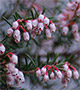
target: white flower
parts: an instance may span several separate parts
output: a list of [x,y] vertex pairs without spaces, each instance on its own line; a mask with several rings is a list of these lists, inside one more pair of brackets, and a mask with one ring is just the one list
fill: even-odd
[[45,74],[43,79],[46,83],[49,79],[49,76]]
[[77,70],[75,71],[73,71],[73,76],[75,80],[79,78],[79,74]]
[[5,52],[5,46],[2,44],[0,44],[0,55],[3,55]]
[[16,43],[19,43],[21,39],[21,35],[19,35],[15,40]]
[[40,20],[38,21],[43,21],[44,19],[44,15],[40,14],[38,18]]
[[43,23],[38,23],[38,29],[41,31],[43,31],[44,27]]
[[50,39],[51,37],[51,33],[49,29],[46,29],[45,32],[47,38]]
[[15,30],[13,36],[15,39],[19,37],[20,33],[20,31],[19,30]]
[[28,31],[32,30],[32,24],[29,20],[26,24],[26,25]]
[[61,71],[59,71],[55,70],[55,72],[57,76],[59,79],[62,78],[62,74]]
[[72,25],[72,29],[73,33],[77,33],[78,31],[78,25],[76,23]]
[[52,23],[51,25],[50,23],[50,28],[51,32],[55,32],[56,31],[56,27],[54,23]]
[[72,72],[69,68],[66,73],[67,73],[67,77],[71,78],[72,76]]
[[10,37],[11,37],[13,33],[13,29],[11,28],[10,27],[7,31],[7,36]]
[[49,20],[46,16],[44,19],[44,24],[49,25]]
[[15,68],[15,64],[11,63],[9,63],[8,62],[7,67],[11,72],[13,72]]
[[46,68],[44,66],[41,70],[41,74],[44,75],[46,72]]
[[12,63],[17,64],[18,62],[18,56],[14,54],[13,54],[11,58],[12,62]]
[[18,74],[19,70],[16,68],[15,67],[12,73],[12,74],[14,77],[15,79]]
[[67,26],[64,26],[62,30],[62,34],[65,35],[67,34],[69,30]]
[[23,35],[23,37],[25,41],[29,41],[29,33],[28,32],[24,32]]
[[52,79],[54,79],[54,72],[51,72],[50,77]]
[[16,20],[15,23],[14,21],[12,25],[14,29],[17,29],[19,25],[19,24]]
[[37,20],[33,20],[32,24],[34,28],[35,27],[38,25],[38,21]]
[[68,70],[68,66],[69,65],[65,64],[63,65],[63,69],[67,71]]
[[36,75],[39,79],[41,75],[41,70],[39,68],[36,72]]

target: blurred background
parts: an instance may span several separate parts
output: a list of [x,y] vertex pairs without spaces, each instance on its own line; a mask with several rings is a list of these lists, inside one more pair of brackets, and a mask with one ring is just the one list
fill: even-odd
[[[62,11],[66,6],[66,4],[70,1],[68,0],[0,0],[0,40],[2,40],[6,34],[6,32],[9,27],[9,25],[4,21],[2,17],[6,17],[9,21],[11,24],[14,20],[13,15],[15,12],[15,11],[19,11],[18,12],[21,16],[25,18],[25,17],[30,16],[30,12],[29,12],[31,8],[32,8],[33,12],[35,13],[32,7],[32,6],[34,6],[39,13],[41,13],[43,8],[45,7],[46,9],[45,14],[44,12],[45,16],[50,17],[55,17],[51,19],[56,25],[56,19],[58,14],[62,12]],[[27,49],[28,52],[29,50],[30,55],[34,56],[35,51],[38,55],[39,58],[40,56],[40,61],[43,63],[45,63],[46,59],[46,56],[49,51],[51,58],[53,52],[59,55],[57,59],[58,60],[62,58],[64,59],[71,56],[72,55],[74,55],[74,60],[73,58],[70,62],[76,66],[79,71],[80,74],[80,42],[75,42],[73,38],[69,37],[70,35],[65,36],[65,37],[61,35],[61,32],[57,31],[54,35],[53,33],[53,38],[49,40],[43,39],[43,37],[41,36],[36,38],[36,40],[41,46],[42,47],[38,47],[33,41],[30,41],[31,47],[30,45]],[[69,83],[67,88],[63,88],[60,80],[51,80],[47,83],[42,83],[44,82],[39,83],[36,79],[35,81],[33,76],[33,78],[28,76],[26,76],[26,81],[24,85],[21,87],[24,87],[25,90],[80,90],[80,79],[77,81],[76,81],[72,79],[71,80]],[[20,50],[16,50],[18,54],[19,53],[21,52]],[[24,47],[22,51],[26,50],[24,49]]]

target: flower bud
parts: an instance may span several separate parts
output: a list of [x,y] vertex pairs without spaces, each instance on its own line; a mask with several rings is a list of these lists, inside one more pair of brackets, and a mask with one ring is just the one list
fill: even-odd
[[77,70],[75,71],[73,71],[73,76],[75,80],[79,78],[79,74]]
[[76,11],[76,14],[79,18],[80,16],[80,8]]
[[39,79],[41,75],[41,70],[39,68],[36,72],[36,75]]
[[79,33],[74,33],[74,38],[77,43],[79,40]]
[[13,36],[15,39],[19,37],[20,33],[20,31],[19,30],[15,30]]
[[28,31],[32,30],[32,23],[28,21],[26,24],[27,29]]
[[0,55],[3,55],[5,52],[5,46],[2,44],[0,44]]
[[46,68],[44,66],[41,70],[41,74],[44,75],[46,72]]
[[38,29],[41,31],[43,31],[44,27],[43,23],[38,23]]
[[55,75],[54,77],[54,72],[51,72],[50,77],[52,79],[54,79]]
[[67,77],[71,78],[72,76],[72,72],[69,68],[66,73],[67,73]]
[[13,72],[15,68],[15,64],[11,63],[9,63],[6,65],[8,69],[12,72]]
[[25,41],[29,41],[29,33],[28,32],[24,32],[23,35],[23,37]]
[[10,27],[7,31],[7,36],[10,37],[11,37],[13,33],[13,29],[11,28]]
[[56,74],[59,79],[62,78],[62,74],[61,71],[56,71],[55,69],[55,72]]
[[43,21],[44,19],[44,15],[40,14],[38,18],[39,21]]
[[78,25],[76,23],[72,25],[72,29],[73,33],[77,33],[78,31]]
[[64,19],[65,18],[64,13],[63,15],[62,13],[58,15],[57,20],[60,21]]
[[55,32],[56,31],[56,27],[54,23],[52,23],[51,25],[50,23],[50,28],[51,32]]
[[21,35],[19,35],[15,40],[16,43],[19,43],[21,39]]
[[63,65],[63,69],[67,71],[68,70],[68,66],[69,65],[65,64]]
[[17,29],[19,25],[19,24],[16,20],[15,23],[14,21],[12,25],[14,29]]
[[49,80],[49,76],[46,74],[45,73],[43,80],[46,82]]
[[38,21],[37,20],[33,20],[32,24],[34,28],[35,27],[38,25]]
[[14,54],[13,54],[11,58],[12,62],[12,63],[17,64],[18,62],[18,56]]
[[44,19],[44,24],[49,25],[49,20],[46,16]]
[[62,33],[64,35],[66,35],[67,34],[69,30],[67,26],[65,26],[64,28],[63,26]]
[[49,29],[46,29],[45,32],[47,38],[50,39],[51,37],[51,33]]
[[18,74],[19,70],[16,68],[15,67],[12,73],[12,74],[14,77],[15,78]]

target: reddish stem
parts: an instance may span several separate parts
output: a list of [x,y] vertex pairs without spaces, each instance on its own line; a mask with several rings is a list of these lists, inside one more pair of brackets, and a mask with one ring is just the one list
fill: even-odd
[[12,55],[15,54],[11,52],[7,53]]
[[60,70],[56,67],[57,66],[52,65],[52,67],[58,71]]
[[25,33],[26,31],[20,24],[19,26]]

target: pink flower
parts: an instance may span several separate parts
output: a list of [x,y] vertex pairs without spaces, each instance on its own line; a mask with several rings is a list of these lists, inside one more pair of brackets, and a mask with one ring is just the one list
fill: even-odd
[[44,66],[41,70],[41,74],[44,75],[46,72],[46,68]]
[[51,25],[50,23],[50,28],[51,32],[55,32],[56,31],[56,27],[54,23],[52,23]]
[[29,41],[29,33],[28,32],[24,32],[23,35],[23,37],[25,41]]
[[40,14],[38,18],[39,21],[43,21],[44,19],[44,15]]
[[46,83],[49,79],[49,78],[48,74],[45,74],[43,79]]
[[64,26],[62,30],[62,34],[65,35],[67,34],[69,30],[67,26]]
[[0,55],[3,55],[5,52],[5,46],[2,44],[0,44]]
[[51,37],[51,33],[49,29],[46,29],[45,32],[47,38],[50,39]]
[[71,78],[72,76],[72,72],[69,68],[66,73],[67,73],[67,77]]
[[39,79],[41,75],[41,71],[38,67],[38,70],[36,71],[36,75]]
[[14,21],[12,25],[14,29],[17,29],[19,25],[19,24],[16,20],[15,23]]
[[7,36],[10,37],[11,37],[13,33],[13,29],[11,28],[10,27],[7,31]]
[[79,74],[77,70],[75,71],[73,71],[73,76],[75,80],[79,78]]
[[54,72],[51,72],[50,77],[52,79],[54,79],[55,75],[54,77]]
[[61,79],[62,78],[62,74],[61,71],[59,71],[55,70],[55,72],[58,78]]
[[44,24],[49,25],[49,20],[46,16],[44,19]]
[[11,58],[12,62],[12,63],[17,64],[18,62],[18,56],[14,54],[13,54]]

